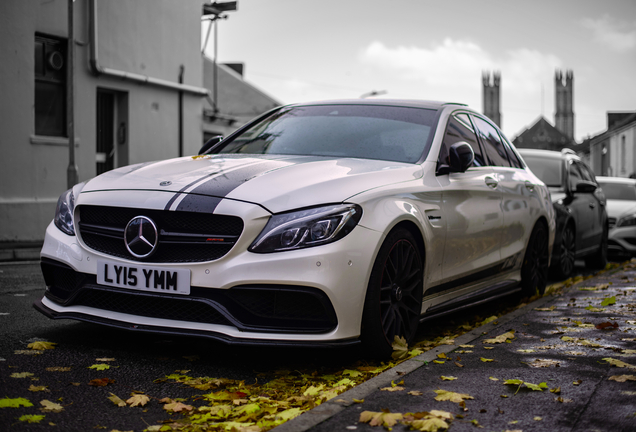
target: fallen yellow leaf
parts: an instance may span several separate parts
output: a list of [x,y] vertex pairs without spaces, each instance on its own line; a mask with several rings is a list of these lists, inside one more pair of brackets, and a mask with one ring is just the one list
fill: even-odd
[[27,348],[34,350],[41,350],[54,349],[57,344],[57,343],[48,342],[44,341],[38,341],[28,344]]
[[47,412],[53,412],[57,413],[62,412],[64,408],[59,404],[52,402],[48,400],[43,400],[39,403],[44,407],[40,411]]
[[126,402],[114,394],[112,393],[109,394],[112,396],[108,396],[109,401],[110,400],[116,405],[121,407],[126,406]]
[[391,392],[401,391],[405,390],[405,388],[400,386],[394,386],[390,387],[387,387],[379,389],[382,391],[386,391]]
[[438,401],[449,401],[457,403],[461,402],[465,399],[474,399],[473,397],[467,394],[458,393],[444,390],[440,389],[441,390],[434,390],[437,395],[434,399]]
[[627,363],[617,359],[609,358],[604,358],[601,360],[605,361],[611,365],[614,366],[622,368],[636,369],[636,366]]
[[636,375],[614,375],[616,376],[611,376],[608,380],[616,381],[617,382],[636,381]]
[[511,331],[505,333],[497,337],[483,340],[482,343],[486,344],[495,344],[508,342],[508,340],[514,339],[514,335],[515,331],[511,329]]
[[125,402],[130,405],[132,407],[139,406],[143,406],[150,400],[148,396],[141,394],[135,394]]
[[398,421],[403,419],[403,415],[401,413],[379,412],[363,411],[360,415],[359,422],[365,423],[369,423],[370,426],[379,426],[381,425],[390,428],[395,425]]

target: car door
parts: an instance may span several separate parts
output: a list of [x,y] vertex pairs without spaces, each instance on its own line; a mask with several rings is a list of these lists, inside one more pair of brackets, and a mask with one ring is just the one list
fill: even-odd
[[601,241],[603,235],[605,219],[606,219],[606,202],[605,195],[602,189],[598,184],[594,175],[590,168],[584,162],[575,162],[577,165],[581,173],[582,179],[595,183],[598,187],[594,192],[589,194],[589,205],[592,210],[593,216],[592,225],[590,234],[592,246],[597,246]]
[[489,271],[500,261],[500,231],[503,224],[501,209],[502,196],[492,167],[488,166],[482,149],[476,136],[474,127],[468,114],[457,112],[451,116],[448,122],[443,144],[439,155],[438,166],[446,162],[449,147],[456,142],[464,141],[471,145],[475,154],[475,162],[466,172],[444,174],[437,177],[442,190],[442,215],[446,223],[446,234],[442,268],[442,277],[445,282],[457,281],[447,285],[449,289],[467,282],[467,278],[473,281],[489,275]]
[[502,209],[503,221],[500,233],[501,247],[501,259],[505,261],[505,267],[511,267],[520,262],[526,247],[526,242],[534,225],[533,220],[539,212],[541,207],[541,200],[534,188],[530,175],[524,170],[521,162],[499,129],[486,119],[474,115],[474,121],[481,143],[485,149],[494,173],[498,181],[498,188],[502,195]]
[[577,185],[583,180],[583,175],[581,171],[580,165],[577,161],[569,159],[567,163],[567,187],[568,193],[564,202],[570,210],[575,222],[576,228],[576,249],[577,255],[595,247],[595,243],[599,237],[597,232],[594,228],[598,203],[596,198],[593,193],[576,192]]

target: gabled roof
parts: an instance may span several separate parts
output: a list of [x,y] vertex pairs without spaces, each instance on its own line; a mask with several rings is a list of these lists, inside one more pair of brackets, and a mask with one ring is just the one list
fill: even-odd
[[609,131],[619,129],[623,127],[632,123],[636,122],[636,112],[630,113],[632,114],[625,113],[626,115],[623,119],[612,125],[608,130]]
[[515,138],[513,140],[514,145],[519,148],[525,148],[542,149],[558,151],[564,148],[571,148],[576,143],[555,127],[541,115],[534,124],[525,130]]

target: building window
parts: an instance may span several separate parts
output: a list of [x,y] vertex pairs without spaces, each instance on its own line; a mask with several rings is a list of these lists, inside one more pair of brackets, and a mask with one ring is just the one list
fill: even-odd
[[46,136],[67,136],[66,123],[66,40],[39,34],[35,34],[35,134]]

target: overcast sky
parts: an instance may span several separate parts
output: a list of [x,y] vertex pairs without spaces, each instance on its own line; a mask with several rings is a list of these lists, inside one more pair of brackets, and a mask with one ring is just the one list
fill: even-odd
[[[636,0],[483,0],[478,2],[465,0],[438,1],[420,0],[238,0],[238,11],[228,13],[229,19],[220,21],[218,31],[218,61],[245,63],[245,79],[282,103],[338,98],[356,98],[370,91],[387,91],[385,97],[456,101],[465,103],[478,111],[482,110],[482,70],[497,70],[501,72],[502,129],[512,139],[542,115],[554,125],[554,75],[556,69],[572,69],[574,77],[575,136],[577,140],[606,130],[606,111],[636,110]],[[212,58],[214,41],[211,36],[205,52]],[[206,22],[202,27],[202,36],[208,30]]]

